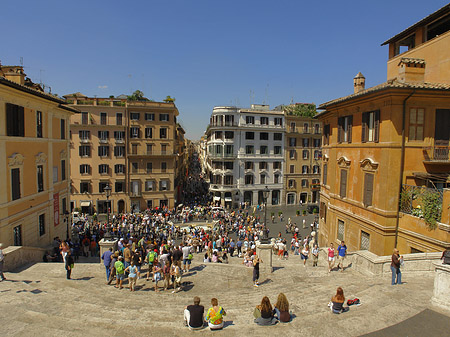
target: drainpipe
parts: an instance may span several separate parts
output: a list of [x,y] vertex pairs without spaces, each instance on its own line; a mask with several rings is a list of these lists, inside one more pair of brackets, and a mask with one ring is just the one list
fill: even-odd
[[[405,161],[405,131],[406,109],[406,103],[409,98],[414,95],[416,89],[415,89],[404,99],[403,103],[402,120],[402,137],[401,154],[401,158],[399,178],[399,188],[398,195],[400,196],[401,191],[402,189],[403,181],[403,177]],[[400,207],[400,202],[398,202],[397,211],[396,222],[395,235],[395,239],[394,248],[397,248],[398,238],[399,221]]]

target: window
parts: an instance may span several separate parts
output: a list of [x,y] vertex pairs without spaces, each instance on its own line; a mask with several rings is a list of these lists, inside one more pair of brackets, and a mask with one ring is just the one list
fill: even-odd
[[18,168],[14,168],[12,169],[11,170],[11,199],[14,200],[20,199],[20,169]]
[[329,145],[331,132],[330,124],[328,124],[324,126],[323,131],[324,140],[323,143],[325,145]]
[[59,167],[55,166],[53,168],[53,183],[56,183],[58,180],[58,168]]
[[301,184],[303,188],[307,188],[308,186],[308,180],[306,179],[302,179]]
[[22,226],[20,225],[13,227],[14,245],[17,246],[22,246]]
[[305,134],[309,133],[309,127],[308,123],[304,123],[303,126],[303,131]]
[[221,155],[223,151],[223,146],[221,145],[215,145],[214,147],[215,153]]
[[281,170],[281,162],[273,162],[273,170]]
[[225,162],[224,164],[224,168],[227,170],[233,170],[233,162]]
[[124,157],[125,153],[125,146],[115,146],[114,149],[114,156],[117,157]]
[[62,181],[66,180],[66,162],[65,160],[61,160],[61,179]]
[[343,117],[339,117],[338,120],[338,143],[346,142],[351,143],[352,141],[352,128],[353,116],[345,116]]
[[265,174],[261,174],[260,177],[260,184],[265,184],[266,182],[266,176]]
[[153,128],[145,128],[145,138],[152,138],[152,132]]
[[313,147],[316,148],[320,148],[321,144],[321,139],[313,139]]
[[138,121],[140,118],[140,113],[136,112],[131,112],[130,115],[130,119],[133,120]]
[[290,132],[295,132],[296,128],[296,124],[295,122],[291,122],[290,125]]
[[254,146],[252,145],[247,145],[246,148],[246,154],[254,154]]
[[162,191],[163,191],[169,190],[169,181],[167,180],[161,180],[160,182],[160,186],[159,190]]
[[277,155],[281,154],[281,146],[274,146],[274,154]]
[[295,159],[296,155],[296,150],[289,150],[289,158],[291,159]]
[[424,137],[424,116],[425,112],[423,108],[412,108],[411,110],[410,108],[409,125],[409,141],[423,141]]
[[98,156],[101,157],[108,157],[109,155],[109,146],[99,146],[98,149]]
[[164,121],[168,122],[169,120],[169,114],[159,114],[159,119],[160,121]]
[[245,183],[246,185],[250,185],[254,184],[254,176],[249,174],[250,175],[245,175]]
[[116,142],[123,142],[125,137],[125,131],[114,131],[114,137]]
[[41,111],[37,111],[36,114],[36,124],[37,128],[36,137],[38,138],[42,138],[43,136],[43,130],[42,113]]
[[233,126],[234,120],[234,116],[232,115],[225,115],[225,126]]
[[135,144],[131,144],[131,154],[136,155],[138,154],[138,145],[140,144],[133,143]]
[[125,190],[125,182],[123,181],[116,181],[115,184],[115,190],[116,194],[118,192],[124,192]]
[[146,172],[148,173],[152,173],[152,162],[147,162],[146,165]]
[[100,142],[103,143],[108,141],[109,137],[109,131],[98,131],[98,137]]
[[6,103],[6,116],[7,136],[24,137],[24,127],[25,123],[24,116],[24,107],[13,104]]
[[161,154],[167,154],[167,144],[161,144]]
[[98,167],[99,174],[108,174],[109,172],[109,165],[105,164],[100,164]]
[[90,131],[85,130],[81,130],[80,129],[79,134],[80,141],[88,141],[90,138]]
[[267,170],[268,165],[267,162],[260,162],[259,165],[259,169],[262,170]]
[[273,136],[273,140],[276,141],[281,141],[282,139],[282,133],[274,133]]
[[269,123],[269,118],[267,117],[260,117],[260,124],[263,125],[268,125]]
[[153,200],[147,200],[147,209],[152,209],[153,207]]
[[288,182],[288,188],[295,188],[295,180],[293,179],[289,179]]
[[162,173],[166,172],[167,168],[167,164],[166,162],[162,162],[161,165],[161,172],[164,172]]
[[225,145],[225,153],[224,151],[225,157],[231,157],[233,154],[233,145]]
[[155,182],[150,180],[146,180],[148,181],[145,181],[145,191],[154,191],[155,189]]
[[44,174],[43,165],[38,165],[37,168],[37,191],[38,193],[44,191]]
[[260,154],[268,154],[268,146],[267,146],[263,145],[265,146],[260,146]]
[[166,139],[167,137],[167,128],[160,128],[160,138],[162,139]]
[[155,114],[153,113],[145,113],[145,120],[148,121],[154,121],[155,119]]
[[136,162],[132,162],[131,165],[132,169],[132,173],[138,173],[138,163]]
[[303,165],[302,168],[302,174],[309,174],[309,166],[305,165]]
[[346,197],[347,183],[347,170],[343,169],[341,169],[340,180],[340,196],[342,197]]
[[253,162],[245,162],[245,169],[248,170],[253,170],[254,164],[253,166]]
[[122,113],[116,113],[116,125],[122,125],[123,121],[123,117]]
[[246,116],[246,124],[255,124],[255,120],[254,116]]
[[125,165],[123,164],[115,164],[114,169],[115,169],[115,173],[118,174],[125,174]]
[[313,174],[320,174],[320,166],[318,165],[314,165],[313,168]]
[[45,214],[40,214],[38,218],[39,235],[39,236],[43,236],[45,233]]
[[340,220],[338,220],[338,228],[337,239],[340,241],[344,240],[344,234],[345,230],[344,221]]
[[153,145],[151,144],[146,144],[147,154],[147,155],[151,155],[153,151]]
[[233,183],[233,176],[231,175],[227,175],[223,178],[225,178],[224,181],[224,185],[232,185]]
[[295,173],[295,165],[290,165],[290,168],[289,173]]
[[246,132],[245,135],[245,139],[249,140],[253,140],[254,138],[254,132]]
[[138,127],[131,127],[130,130],[130,138],[140,138],[140,128]]
[[290,204],[291,205],[295,203],[295,194],[293,193],[289,193],[287,196],[287,204]]
[[290,137],[289,140],[289,146],[291,147],[295,147],[296,145],[296,138],[292,137]]
[[321,157],[321,151],[319,150],[314,150],[314,158],[315,160],[319,160]]
[[100,124],[102,125],[106,125],[107,123],[107,114],[105,112],[101,112],[100,115]]
[[378,109],[377,111],[367,112],[362,113],[362,123],[361,142],[379,142],[379,132],[380,116],[380,112]]
[[372,204],[373,190],[373,186],[374,174],[370,173],[365,173],[364,176],[364,185],[363,202],[365,206],[371,206]]
[[325,164],[327,163],[323,164],[323,185],[327,185],[327,164]]
[[65,119],[61,119],[60,122],[60,139],[66,139],[66,132],[65,123]]
[[304,138],[303,137],[302,142],[303,147],[307,147],[305,148],[309,147],[309,138]]
[[277,117],[275,118],[274,119],[274,125],[281,126],[282,126],[282,118],[278,117]]
[[302,158],[304,159],[308,159],[309,157],[309,151],[307,150],[303,150],[302,153]]
[[370,234],[366,232],[362,231],[361,232],[360,249],[361,250],[369,250],[370,246]]
[[225,131],[225,139],[233,139],[234,137],[234,132],[232,131]]
[[88,145],[83,145],[79,146],[79,156],[82,157],[90,157],[91,155],[91,147]]
[[99,182],[99,193],[104,193],[104,189],[108,186],[109,186],[109,183],[107,182]]
[[269,134],[265,132],[261,132],[260,135],[260,140],[268,140],[269,138]]
[[80,193],[89,193],[90,191],[90,182],[82,182],[84,181],[80,182]]
[[215,139],[217,140],[221,140],[222,138],[222,131],[215,131],[214,136]]
[[314,133],[316,134],[320,134],[320,126],[319,124],[315,124],[314,127]]
[[82,118],[82,123],[83,125],[87,125],[88,123],[88,112],[81,112]]
[[280,182],[279,177],[280,179],[280,175],[278,174],[274,174],[274,183],[277,184]]
[[90,165],[88,164],[81,164],[80,167],[80,174],[90,174]]

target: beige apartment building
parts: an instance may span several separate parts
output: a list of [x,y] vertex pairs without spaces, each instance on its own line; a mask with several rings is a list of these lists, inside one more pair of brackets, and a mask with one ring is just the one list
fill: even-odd
[[300,116],[289,113],[285,111],[286,130],[285,141],[285,178],[286,204],[289,205],[311,203],[317,203],[319,199],[320,184],[321,150],[321,123],[313,118]]
[[69,118],[76,110],[68,106],[65,101],[44,92],[40,86],[31,82],[26,76],[22,66],[0,66],[0,156],[2,160],[0,167],[0,241],[5,245],[47,247],[57,235],[64,240],[69,234],[68,224],[69,178]]
[[71,178],[72,190],[71,207],[89,213],[106,213],[107,201],[105,186],[111,187],[110,208],[111,213],[138,212],[149,208],[174,207],[179,200],[179,192],[176,187],[177,179],[182,179],[180,173],[187,161],[184,154],[184,131],[176,120],[179,113],[174,103],[143,101],[128,101],[126,97],[118,98],[91,98],[78,93],[64,96],[68,101],[82,111],[71,118],[72,135],[71,139],[72,167]]

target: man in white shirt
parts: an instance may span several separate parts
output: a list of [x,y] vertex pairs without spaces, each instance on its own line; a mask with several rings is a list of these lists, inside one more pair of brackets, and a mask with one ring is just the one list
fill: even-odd
[[189,256],[192,252],[192,247],[189,245],[187,245],[182,248],[183,258],[183,270],[189,272],[191,261],[189,258]]

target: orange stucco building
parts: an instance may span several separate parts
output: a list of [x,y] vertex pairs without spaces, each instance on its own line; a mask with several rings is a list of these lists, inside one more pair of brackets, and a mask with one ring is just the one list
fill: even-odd
[[[323,245],[345,241],[350,250],[366,249],[378,255],[388,255],[396,245],[402,253],[440,251],[450,247],[450,177],[449,141],[450,137],[450,61],[450,34],[448,23],[450,13],[448,5],[384,43],[389,44],[388,81],[374,87],[365,89],[365,78],[360,72],[354,79],[354,94],[321,104],[318,108],[325,110],[316,115],[323,124],[323,147],[319,243]],[[433,36],[429,33],[426,38],[416,39],[416,43],[403,53],[398,49],[408,32],[430,32],[432,27],[439,36]],[[444,27],[439,27],[435,22],[444,22]],[[442,48],[435,49],[442,42]]]

